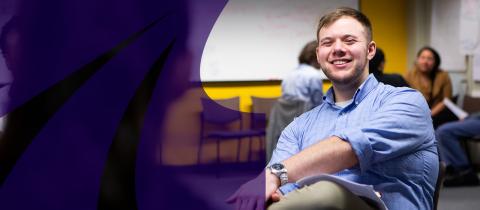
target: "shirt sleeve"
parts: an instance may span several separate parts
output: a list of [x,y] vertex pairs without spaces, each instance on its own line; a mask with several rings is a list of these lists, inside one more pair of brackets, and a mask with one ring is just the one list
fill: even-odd
[[414,151],[424,144],[434,144],[434,135],[432,122],[428,106],[422,95],[418,92],[411,89],[404,89],[404,90],[391,93],[382,106],[373,114],[369,118],[367,122],[360,123],[360,126],[346,128],[333,133],[334,135],[350,143],[359,161],[359,165],[362,173],[368,170],[372,165],[395,158]]

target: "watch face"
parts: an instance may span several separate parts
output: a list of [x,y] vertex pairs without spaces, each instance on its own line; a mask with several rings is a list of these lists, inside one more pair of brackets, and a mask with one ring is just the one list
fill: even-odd
[[277,163],[275,165],[274,163],[271,167],[276,170],[281,170],[285,167],[281,164]]

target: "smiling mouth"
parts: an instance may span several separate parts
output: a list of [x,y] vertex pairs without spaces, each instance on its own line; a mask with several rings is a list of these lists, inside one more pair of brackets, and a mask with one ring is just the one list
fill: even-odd
[[341,65],[351,62],[351,60],[347,59],[341,59],[339,60],[334,60],[330,62],[331,64],[336,65]]

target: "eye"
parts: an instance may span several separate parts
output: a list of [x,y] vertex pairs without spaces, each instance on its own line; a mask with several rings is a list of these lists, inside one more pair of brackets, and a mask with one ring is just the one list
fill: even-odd
[[332,45],[332,41],[322,41],[321,44],[321,46],[327,47]]
[[351,38],[347,38],[346,40],[345,38],[345,43],[349,45],[351,45],[355,43],[357,41],[355,39]]

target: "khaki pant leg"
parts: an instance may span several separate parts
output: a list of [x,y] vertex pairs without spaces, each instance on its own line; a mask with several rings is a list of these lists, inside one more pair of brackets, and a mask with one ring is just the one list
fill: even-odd
[[287,196],[283,198],[278,202],[274,203],[268,207],[268,210],[291,210],[289,209],[302,210],[312,209],[319,210],[346,210],[350,209],[359,210],[372,210],[376,209],[369,205],[363,200],[349,191],[345,188],[333,182],[327,181],[321,181],[309,186],[306,186],[301,189],[290,192]]

